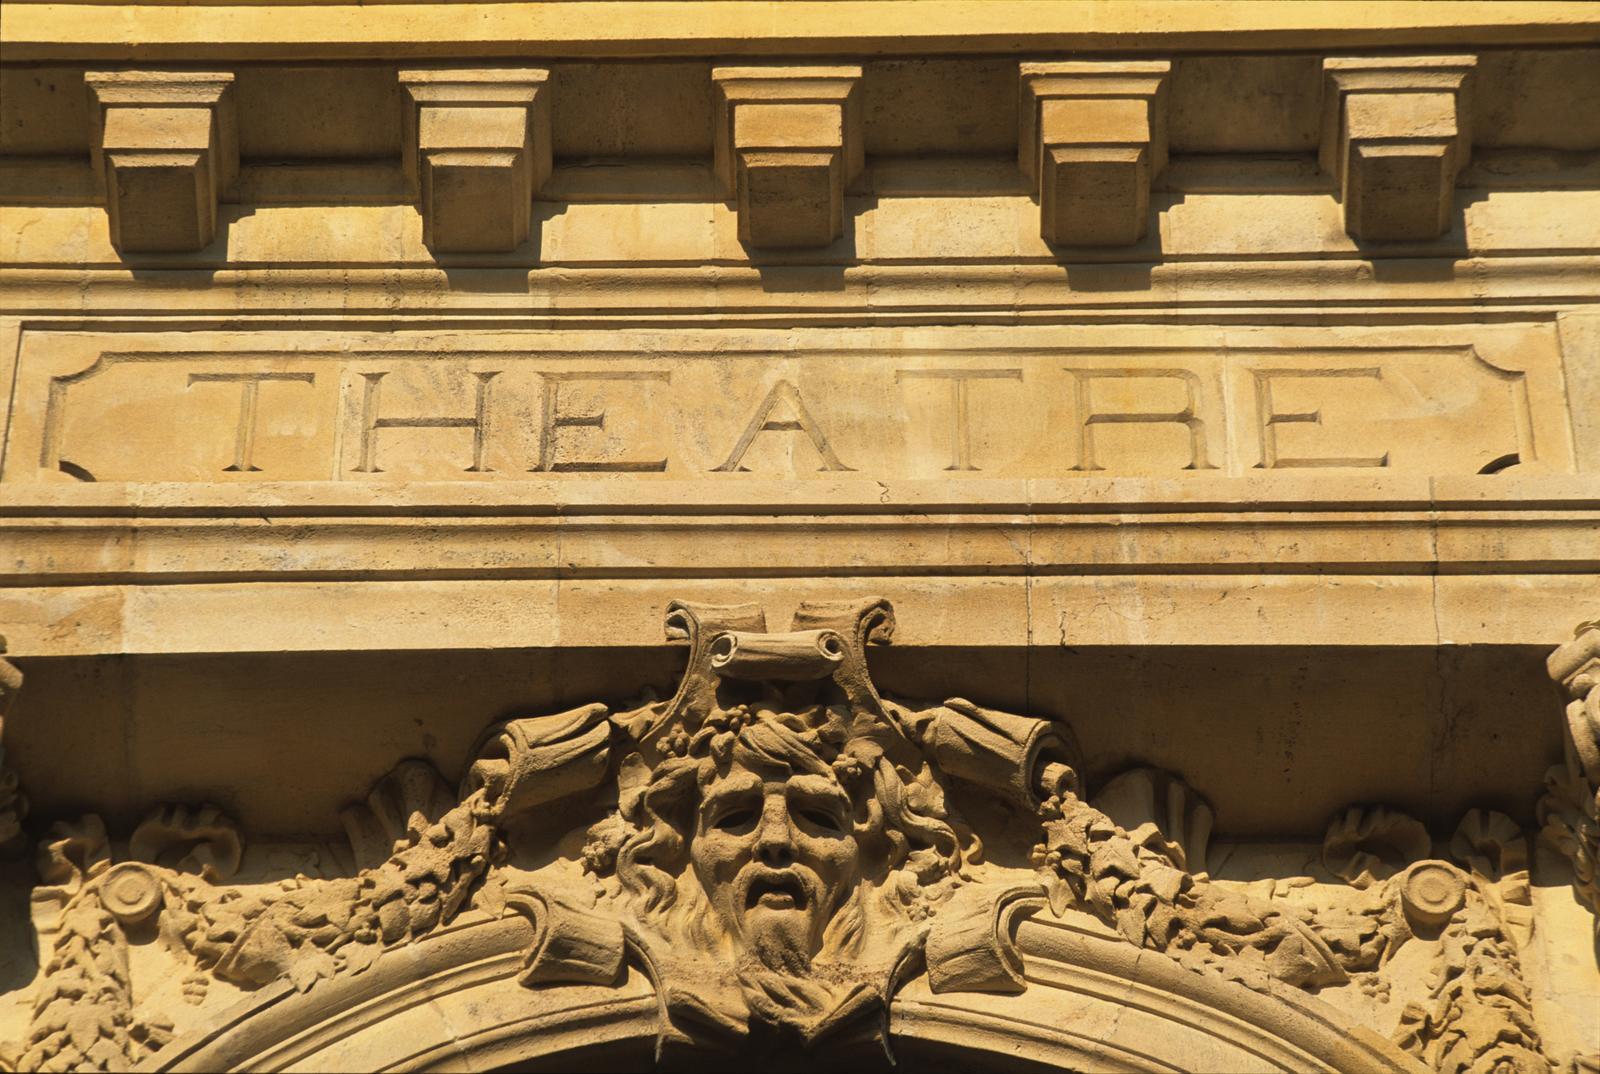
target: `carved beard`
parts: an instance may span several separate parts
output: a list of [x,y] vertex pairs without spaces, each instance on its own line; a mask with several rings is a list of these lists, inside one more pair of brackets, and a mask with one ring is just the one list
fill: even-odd
[[779,973],[790,974],[803,974],[810,971],[812,959],[810,914],[793,911],[766,911],[758,909],[747,913],[744,930],[749,951],[761,965]]
[[807,1043],[883,1000],[880,986],[851,973],[838,973],[846,964],[836,960],[856,948],[862,924],[859,902],[852,897],[834,913],[826,927],[818,956],[829,967],[819,974],[813,966],[808,915],[789,912],[757,914],[746,918],[743,935],[746,953],[737,963],[736,975],[747,1010],[755,1021],[796,1033]]

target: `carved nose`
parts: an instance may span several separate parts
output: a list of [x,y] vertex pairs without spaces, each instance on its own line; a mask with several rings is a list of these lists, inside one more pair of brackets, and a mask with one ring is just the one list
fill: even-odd
[[786,841],[779,839],[763,839],[757,846],[757,857],[764,864],[775,867],[782,867],[792,864],[793,860],[792,848]]
[[768,866],[781,867],[793,863],[793,845],[788,828],[787,818],[776,811],[769,810],[764,813],[758,834],[755,851],[757,859]]

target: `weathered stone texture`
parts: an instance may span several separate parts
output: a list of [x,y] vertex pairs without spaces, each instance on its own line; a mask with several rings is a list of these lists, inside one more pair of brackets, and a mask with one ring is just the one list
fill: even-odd
[[757,2],[176,3],[7,4],[0,73],[0,1070],[651,1068],[1588,1072],[1600,1065],[1596,913],[1600,777],[1600,13],[1583,3]]

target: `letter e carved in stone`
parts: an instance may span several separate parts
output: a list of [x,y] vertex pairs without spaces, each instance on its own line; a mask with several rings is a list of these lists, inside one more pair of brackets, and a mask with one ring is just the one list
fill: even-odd
[[667,469],[667,459],[643,460],[563,460],[558,458],[556,439],[558,431],[564,428],[589,428],[604,430],[607,418],[605,409],[583,414],[568,414],[561,409],[560,386],[565,383],[582,382],[649,382],[670,383],[671,373],[665,370],[607,370],[602,371],[546,372],[541,375],[546,382],[541,410],[537,463],[532,470],[548,472],[661,472]]
[[1309,370],[1260,369],[1253,371],[1258,417],[1260,456],[1257,468],[1268,469],[1338,467],[1382,468],[1388,465],[1388,453],[1363,457],[1284,457],[1280,454],[1275,426],[1294,423],[1321,424],[1321,411],[1281,412],[1276,410],[1273,399],[1273,381],[1283,378],[1359,378],[1382,379],[1381,368],[1371,367]]

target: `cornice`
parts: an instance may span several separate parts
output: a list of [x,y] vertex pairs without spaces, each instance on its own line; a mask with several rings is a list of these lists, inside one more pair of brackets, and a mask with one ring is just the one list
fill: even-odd
[[292,3],[39,3],[17,0],[7,5],[5,43],[10,61],[210,61],[310,59],[404,59],[453,56],[583,58],[698,55],[771,56],[978,54],[1096,49],[1138,54],[1161,51],[1546,45],[1600,40],[1600,14],[1587,3],[1389,2],[1212,5],[1156,0],[1121,3],[1073,0],[1045,5],[1007,0],[976,5],[945,0],[847,0],[843,2],[720,0],[708,3],[660,2]]
[[[1598,49],[1463,48],[1444,54],[1321,41],[1301,53],[1192,55],[1171,47],[1130,57],[1080,52],[1068,61],[1022,34],[1004,59],[920,53],[886,61],[863,42],[822,64],[789,54],[787,36],[767,55],[582,62],[537,50],[511,59],[491,48],[465,59],[416,55],[392,66],[340,57],[319,64],[271,53],[258,61],[214,58],[202,47],[178,57],[4,66],[7,119],[0,157],[10,231],[33,237],[0,244],[0,259],[28,263],[30,242],[74,263],[145,262],[152,256],[249,262],[263,235],[274,261],[481,263],[486,256],[520,263],[847,260],[860,256],[950,261],[1000,255],[1083,261],[1111,251],[1176,258],[1218,238],[1246,253],[1370,251],[1389,258],[1418,245],[1538,250],[1593,246],[1593,173],[1600,136],[1589,107]],[[391,7],[397,27],[436,10]],[[1217,197],[1250,196],[1248,218]],[[203,22],[204,7],[183,7],[188,22]],[[291,7],[313,21],[326,7]]]

